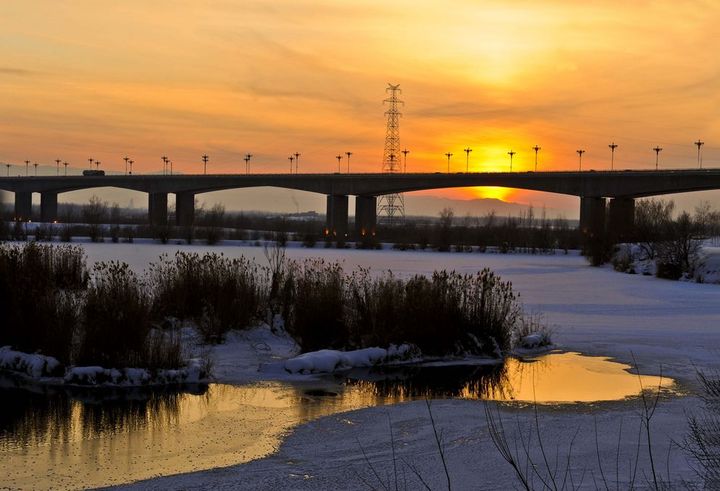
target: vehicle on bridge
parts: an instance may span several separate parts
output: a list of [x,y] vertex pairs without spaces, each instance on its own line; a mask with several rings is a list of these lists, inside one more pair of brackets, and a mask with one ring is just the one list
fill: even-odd
[[105,171],[103,170],[84,170],[83,172],[83,176],[105,176]]

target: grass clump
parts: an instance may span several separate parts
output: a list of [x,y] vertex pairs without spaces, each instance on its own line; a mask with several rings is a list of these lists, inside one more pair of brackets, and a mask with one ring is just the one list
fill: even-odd
[[74,328],[77,314],[77,299],[70,293],[84,290],[88,280],[84,254],[80,248],[67,246],[59,247],[47,246],[31,242],[22,246],[0,245],[0,310],[3,314],[3,321],[0,325],[0,345],[10,345],[22,351],[39,352],[56,357],[65,362],[69,361]]
[[142,284],[126,264],[114,262],[96,264],[85,298],[82,319],[82,325],[76,363],[82,365],[99,365],[107,367],[142,366],[146,364],[146,344],[151,327],[151,303]]
[[153,311],[156,317],[171,316],[195,321],[200,327],[206,339],[218,341],[227,330],[247,328],[258,317],[261,301],[265,297],[266,287],[265,274],[256,264],[244,258],[230,259],[220,254],[211,253],[202,256],[192,253],[178,252],[173,259],[162,258],[160,262],[151,265],[147,278],[154,294]]

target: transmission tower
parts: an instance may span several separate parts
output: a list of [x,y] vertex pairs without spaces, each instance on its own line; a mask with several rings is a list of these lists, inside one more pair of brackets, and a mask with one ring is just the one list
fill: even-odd
[[[387,120],[387,126],[382,165],[382,172],[387,173],[396,173],[401,171],[400,154],[399,119],[401,115],[398,106],[405,103],[398,99],[398,95],[402,92],[399,85],[388,84],[386,91],[390,96],[382,102],[390,106],[385,113]],[[379,196],[377,213],[379,222],[389,225],[393,225],[403,220],[405,216],[404,197],[398,193]]]

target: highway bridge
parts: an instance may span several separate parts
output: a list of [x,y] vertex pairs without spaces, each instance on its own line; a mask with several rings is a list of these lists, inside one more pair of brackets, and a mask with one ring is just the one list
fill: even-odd
[[57,176],[0,177],[0,189],[15,193],[15,215],[17,219],[29,219],[32,207],[32,193],[40,193],[41,221],[50,222],[57,219],[58,194],[83,189],[107,187],[127,189],[147,193],[150,224],[166,224],[168,217],[167,209],[168,193],[176,194],[176,225],[185,226],[193,223],[196,194],[223,190],[256,187],[273,187],[321,193],[327,196],[327,233],[344,237],[348,232],[348,195],[356,196],[355,231],[358,235],[373,234],[376,226],[377,197],[387,194],[446,188],[496,186],[577,196],[581,198],[580,228],[594,235],[608,228],[620,237],[633,228],[634,198],[668,194],[720,189],[720,169],[637,171],[529,172],[353,174],[277,174],[151,175]]

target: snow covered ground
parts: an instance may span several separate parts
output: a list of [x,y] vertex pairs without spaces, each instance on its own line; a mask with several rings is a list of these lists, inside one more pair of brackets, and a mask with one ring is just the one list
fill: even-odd
[[[378,271],[390,269],[398,275],[425,274],[443,268],[471,274],[487,266],[514,285],[528,311],[542,313],[553,328],[553,342],[564,349],[611,357],[632,365],[634,359],[643,373],[662,373],[677,380],[690,394],[695,388],[695,369],[720,369],[720,285],[666,281],[647,276],[620,274],[609,268],[591,268],[578,254],[548,256],[289,248],[289,258],[317,257],[343,261],[347,270],[360,265]],[[380,489],[371,469],[377,467],[382,480],[394,474],[389,427],[391,423],[397,456],[417,467],[436,489],[443,487],[444,479],[424,402],[414,402],[327,417],[296,428],[275,455],[243,465],[137,483],[136,488],[321,489],[366,489],[363,479]],[[638,401],[540,408],[538,418],[546,445],[564,452],[575,431],[579,431],[573,448],[576,485],[582,469],[588,470],[583,485],[594,490],[598,485],[594,427],[597,423],[600,452],[606,464],[605,474],[613,474],[620,423],[623,429],[619,440],[624,463],[633,455],[637,444]],[[503,489],[514,485],[510,467],[501,461],[489,438],[482,402],[447,400],[433,402],[433,415],[444,434],[451,477],[455,489]],[[122,258],[139,270],[163,253],[173,254],[176,249],[221,252],[232,257],[244,255],[264,262],[263,248],[230,246],[215,247],[138,244],[85,244],[90,261]],[[262,378],[255,368],[259,360],[283,357],[270,350],[264,354],[257,346],[238,351],[242,343],[231,342],[216,350],[216,374],[221,380],[236,383]],[[686,428],[686,413],[701,406],[698,397],[691,396],[662,400],[654,420],[658,458],[664,464],[669,440],[682,441]],[[533,425],[534,415],[530,408],[504,405],[499,408],[511,431]],[[671,478],[677,481],[694,477],[683,453],[676,449],[670,455]],[[411,489],[418,487],[405,463],[401,466]],[[647,475],[646,454],[641,453],[641,467],[646,473],[637,479],[643,484]],[[627,481],[627,469],[621,464],[621,481]]]

